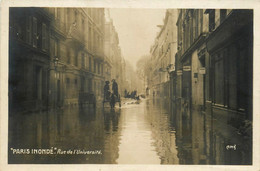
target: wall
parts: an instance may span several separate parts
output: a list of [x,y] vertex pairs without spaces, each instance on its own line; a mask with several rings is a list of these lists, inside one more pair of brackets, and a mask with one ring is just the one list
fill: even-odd
[[[192,71],[191,72],[192,92],[192,105],[203,105],[203,76],[199,71],[201,67],[202,67],[198,57],[198,52],[196,49],[192,54],[191,59],[192,57],[191,67]],[[195,78],[196,77],[198,78]]]

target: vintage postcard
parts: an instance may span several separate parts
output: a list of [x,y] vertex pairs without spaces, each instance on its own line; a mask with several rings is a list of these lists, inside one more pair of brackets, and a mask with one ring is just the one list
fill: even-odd
[[58,169],[119,170],[161,170],[180,169],[217,170],[222,169],[245,170],[259,170],[259,120],[257,103],[259,102],[258,60],[259,37],[257,20],[260,10],[258,1],[234,4],[229,1],[218,1],[205,4],[209,1],[201,1],[201,3],[172,1],[147,3],[130,1],[113,3],[106,1],[55,1],[51,3],[22,1],[2,1],[1,16],[1,150],[1,168],[11,170]]

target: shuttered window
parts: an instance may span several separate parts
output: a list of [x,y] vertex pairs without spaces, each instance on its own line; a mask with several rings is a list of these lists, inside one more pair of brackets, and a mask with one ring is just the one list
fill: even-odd
[[58,40],[55,39],[54,42],[54,56],[57,57],[58,57]]
[[215,28],[215,11],[213,8],[211,11],[210,9],[209,16],[209,31],[212,32]]
[[91,73],[92,69],[92,63],[90,55],[89,57],[89,70]]
[[33,47],[37,47],[37,38],[38,40],[37,33],[37,18],[33,17],[33,26],[32,24],[33,28],[32,26],[33,32]]
[[217,104],[225,106],[224,105],[224,86],[224,62],[223,58],[222,53],[221,53],[214,55],[214,103]]
[[33,43],[32,42],[32,17],[30,16],[29,15],[26,19],[26,42],[29,44]]
[[82,66],[80,67],[85,68],[85,56],[83,52],[81,55],[81,62]]
[[46,32],[47,34],[46,25],[44,22],[42,25],[42,50],[46,51],[47,49],[47,41],[46,34],[47,36]]
[[67,63],[70,64],[71,62],[71,57],[70,59],[71,56],[69,47],[67,50]]

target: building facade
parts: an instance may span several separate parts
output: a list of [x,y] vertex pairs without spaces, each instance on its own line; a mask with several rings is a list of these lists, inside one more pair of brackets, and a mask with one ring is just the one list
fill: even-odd
[[208,60],[209,56],[206,50],[206,45],[205,41],[208,34],[208,20],[206,15],[204,14],[205,10],[201,9],[179,9],[178,12],[179,16],[176,24],[178,29],[178,51],[176,55],[176,72],[175,76],[176,84],[176,103],[177,103],[176,107],[185,106],[177,111],[185,111],[187,119],[191,119],[191,109],[200,108],[200,109],[204,108],[205,104],[205,98],[206,94],[209,94],[209,79],[208,81],[204,74],[209,72],[209,67],[206,62],[210,60]]
[[115,79],[118,85],[118,90],[120,95],[124,94],[125,86],[124,81],[125,83],[125,61],[123,57],[122,56],[121,49],[119,45],[119,41],[118,34],[112,20],[109,15],[109,11],[107,8],[107,14],[108,14],[105,25],[105,55],[108,59],[110,62],[110,76],[106,79],[112,83],[111,80],[114,79]]
[[10,8],[10,12],[9,19],[10,23],[9,28],[9,89],[9,107],[10,111],[32,111],[45,108],[48,104],[49,74],[51,68],[49,67],[50,59],[49,33],[51,26],[51,17],[44,9],[26,8]]
[[35,110],[60,107],[67,105],[76,105],[82,102],[81,94],[85,95],[94,94],[97,100],[103,97],[103,92],[104,79],[107,74],[104,70],[104,66],[110,65],[104,55],[105,25],[105,16],[104,9],[100,8],[10,8],[10,49],[9,53],[10,59],[10,83],[9,90],[12,107],[22,111]]
[[253,60],[253,10],[207,10],[206,12],[209,17],[209,25],[211,34],[209,36],[207,40],[207,48],[211,58],[210,65],[212,70],[211,81],[211,101],[213,109],[213,113],[223,112],[230,117],[229,118],[240,122],[245,119],[252,120],[252,96]]
[[[176,85],[175,114],[179,122],[178,125],[188,124],[191,135],[191,145],[188,151],[194,151],[193,155],[197,155],[197,163],[226,164],[232,164],[235,160],[239,160],[239,156],[247,156],[247,160],[241,162],[249,165],[252,155],[252,125],[250,125],[252,118],[252,95],[253,35],[253,10],[213,9],[179,9],[178,12],[177,30],[178,34],[178,51],[176,55],[175,65],[176,72],[173,76]],[[227,152],[219,154],[217,148],[225,148],[223,144],[233,144],[239,139],[240,143],[240,150],[236,151],[236,159],[232,159],[226,160],[230,154]],[[206,135],[204,141],[198,134],[198,118],[203,120],[202,128],[207,128]],[[210,146],[205,149],[197,145],[199,141],[209,142]],[[243,130],[246,124],[247,131]],[[228,137],[232,134],[232,138]],[[239,132],[238,134],[233,132]]]
[[148,81],[150,85],[147,86],[151,88],[150,92],[155,96],[162,97],[166,97],[170,98],[171,91],[170,86],[170,77],[169,73],[175,70],[175,55],[177,51],[177,38],[176,27],[174,23],[176,23],[177,17],[177,10],[173,9],[168,9],[166,12],[164,20],[164,24],[162,26],[158,26],[161,28],[160,31],[157,36],[153,45],[150,50],[151,61],[152,65],[151,70],[152,74],[150,75]]

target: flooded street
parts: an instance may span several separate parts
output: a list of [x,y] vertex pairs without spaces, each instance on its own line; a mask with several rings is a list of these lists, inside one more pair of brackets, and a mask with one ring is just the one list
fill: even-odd
[[175,169],[177,165],[253,165],[258,162],[253,158],[257,152],[253,147],[257,131],[253,131],[257,125],[255,120],[255,105],[254,76],[254,20],[255,12],[253,8],[218,8],[203,6],[199,8],[176,8],[175,3],[159,7],[155,4],[150,7],[136,5],[130,4],[108,7],[93,3],[74,7],[64,4],[57,6],[16,6],[6,3],[7,25],[4,32],[8,41],[4,44],[6,51],[3,70],[3,94],[1,106],[3,127],[8,124],[7,130],[1,128],[4,138],[8,133],[8,149],[2,153],[7,160],[5,171],[16,164],[80,164],[127,165],[133,164],[157,166],[170,164]]
[[[94,164],[226,164],[247,163],[248,159],[247,147],[243,140],[227,127],[222,126],[218,128],[217,124],[212,125],[212,120],[208,118],[200,113],[192,112],[192,119],[181,117],[175,114],[176,109],[170,104],[168,100],[154,99],[140,101],[140,104],[123,104],[121,108],[110,109],[108,105],[103,108],[100,104],[95,111],[92,107],[72,107],[56,111],[28,114],[10,116],[9,125],[9,163],[71,163]],[[53,148],[53,154],[31,154],[32,149],[50,149]],[[19,152],[15,152],[10,149],[29,149],[30,154],[26,154]],[[227,150],[225,146],[229,144],[231,145],[236,144],[236,150]],[[67,151],[61,155],[60,151]]]
[[148,119],[149,116],[145,109],[145,102],[140,104],[134,104],[129,106],[125,106],[122,110],[122,115],[120,120],[121,124],[121,134],[120,138],[121,140],[119,146],[119,158],[117,159],[117,163],[122,164],[160,164],[160,159],[157,153],[155,145],[155,141],[152,136],[152,131],[151,126]]

